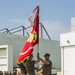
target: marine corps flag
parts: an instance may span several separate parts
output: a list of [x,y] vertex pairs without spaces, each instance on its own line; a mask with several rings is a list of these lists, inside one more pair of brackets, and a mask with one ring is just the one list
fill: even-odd
[[28,58],[33,51],[34,46],[37,44],[38,44],[39,40],[39,6],[37,6],[32,12],[31,16],[30,16],[29,20],[32,26],[32,31],[31,29],[30,35],[29,35],[25,45],[24,44],[24,49],[23,47],[22,51],[19,56],[17,62],[17,64],[21,64],[22,62]]

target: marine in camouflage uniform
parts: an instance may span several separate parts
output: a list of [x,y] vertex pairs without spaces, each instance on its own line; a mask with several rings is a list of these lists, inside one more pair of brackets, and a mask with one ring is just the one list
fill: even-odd
[[27,74],[27,70],[26,69],[25,64],[27,60],[26,60],[20,64],[18,64],[20,68],[21,72],[22,75],[26,75]]
[[52,66],[52,62],[53,61],[49,60],[50,54],[47,53],[44,55],[45,59],[46,60],[44,60],[39,57],[39,58],[43,64],[43,65],[39,70],[43,69],[42,70],[42,74],[45,75],[51,75],[52,71],[51,70]]
[[35,75],[35,69],[36,71],[35,65],[38,61],[31,60],[33,59],[33,56],[32,53],[26,63],[27,75]]

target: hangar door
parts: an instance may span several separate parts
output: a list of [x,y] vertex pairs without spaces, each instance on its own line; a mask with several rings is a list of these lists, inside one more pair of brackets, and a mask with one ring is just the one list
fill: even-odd
[[63,54],[64,58],[63,61],[64,59],[63,63],[63,66],[64,70],[63,68],[64,73],[62,74],[67,75],[75,75],[75,46],[68,46],[63,48],[65,49],[63,50],[64,52],[63,51],[64,55]]

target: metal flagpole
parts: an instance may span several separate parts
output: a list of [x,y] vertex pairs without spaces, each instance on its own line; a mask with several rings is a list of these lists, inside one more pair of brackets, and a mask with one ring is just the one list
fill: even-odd
[[[39,54],[39,37],[38,37],[38,41],[37,48],[37,57]],[[37,62],[37,68],[39,68],[39,62]],[[39,36],[39,27],[38,29],[38,36]],[[38,71],[37,70],[37,75],[38,75]],[[39,6],[39,5],[38,4],[38,6]],[[37,59],[38,61],[38,58]]]
[[[39,53],[39,43],[38,41],[37,48],[37,57]],[[37,68],[39,68],[39,62],[37,62]],[[38,75],[38,71],[37,70],[37,75]],[[37,59],[38,61],[38,58]]]

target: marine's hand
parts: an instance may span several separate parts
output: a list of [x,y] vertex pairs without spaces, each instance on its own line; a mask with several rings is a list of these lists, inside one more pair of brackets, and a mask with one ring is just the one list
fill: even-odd
[[37,57],[39,60],[40,56],[39,58],[39,53],[37,53]]
[[36,72],[40,71],[40,70],[37,66],[36,71]]

